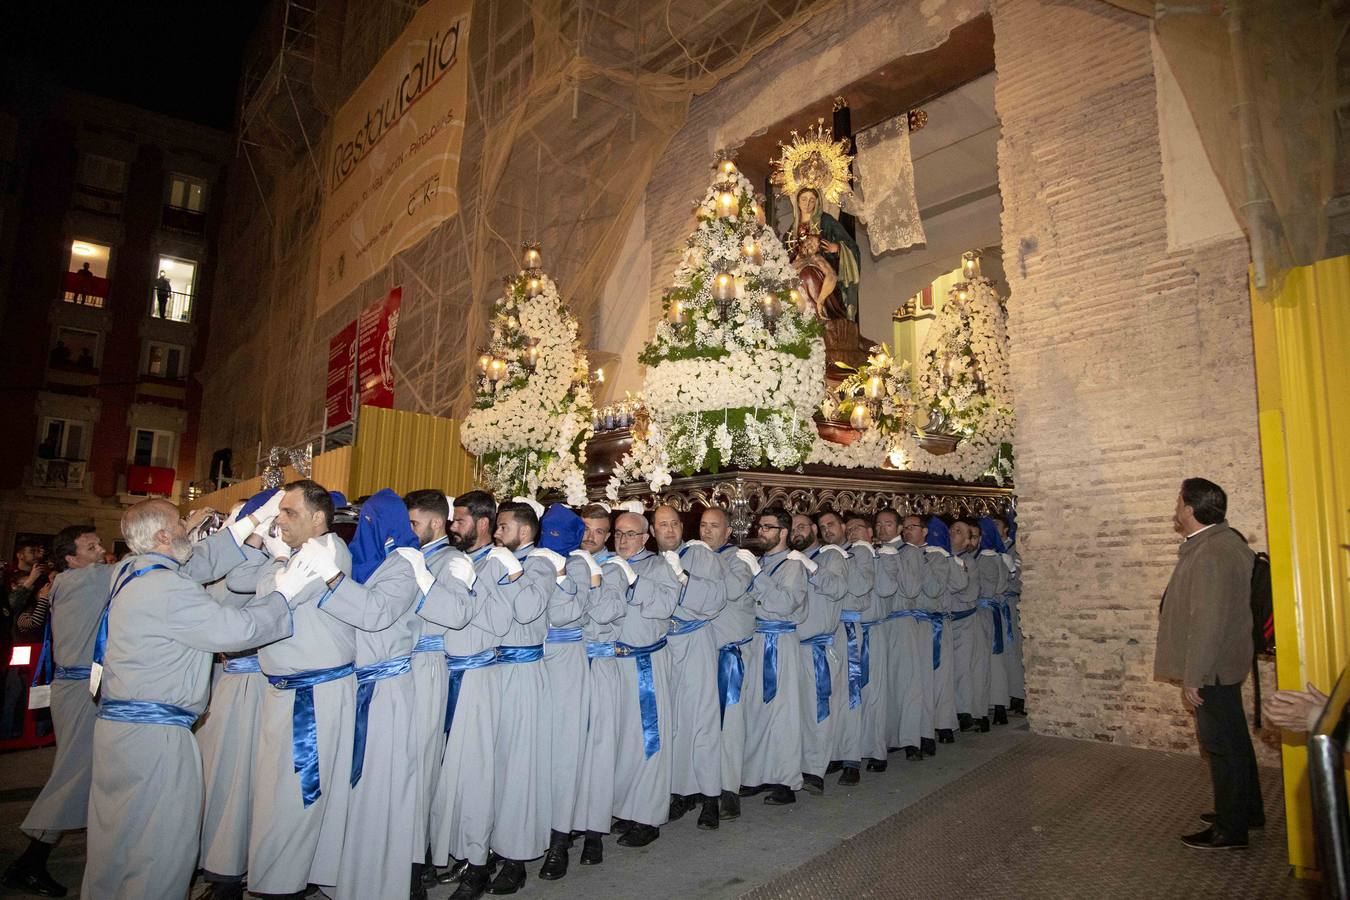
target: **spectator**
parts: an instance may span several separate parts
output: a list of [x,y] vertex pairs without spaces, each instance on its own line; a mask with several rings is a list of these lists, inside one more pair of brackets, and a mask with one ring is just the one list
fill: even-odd
[[160,270],[157,278],[155,282],[155,290],[158,308],[158,317],[162,319],[167,318],[167,305],[172,293],[172,286],[164,270]]
[[50,352],[49,357],[49,364],[56,366],[68,366],[71,362],[71,355],[70,350],[62,340],[58,339],[57,343]]
[[90,370],[94,369],[94,359],[88,347],[81,348],[79,356],[76,361],[76,365],[78,368]]
[[73,302],[84,305],[89,297],[93,295],[93,289],[96,283],[96,277],[92,272],[89,262],[85,262],[80,270],[76,272],[74,297]]

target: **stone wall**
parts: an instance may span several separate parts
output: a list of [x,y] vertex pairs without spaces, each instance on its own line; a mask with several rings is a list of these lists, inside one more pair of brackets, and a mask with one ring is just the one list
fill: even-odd
[[994,6],[997,101],[1002,130],[999,158],[1013,386],[1018,414],[1016,443],[1025,581],[1022,621],[1026,636],[1028,703],[1037,732],[1184,751],[1194,747],[1194,729],[1175,688],[1151,680],[1158,602],[1176,558],[1170,518],[1181,479],[1199,474],[1222,484],[1230,495],[1230,521],[1263,548],[1265,536],[1244,241],[1232,240],[1185,252],[1169,253],[1157,109],[1147,21],[1095,0],[1010,0]]

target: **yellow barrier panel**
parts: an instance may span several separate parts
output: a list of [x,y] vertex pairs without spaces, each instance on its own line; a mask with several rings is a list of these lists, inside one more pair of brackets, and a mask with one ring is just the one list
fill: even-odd
[[474,488],[474,458],[460,447],[458,420],[410,412],[362,406],[360,415],[350,480],[352,497],[362,496],[387,487],[401,494],[424,488],[436,489],[453,496]]
[[[1272,304],[1251,297],[1262,458],[1275,610],[1278,686],[1300,690],[1308,680],[1327,692],[1350,659],[1350,613],[1344,606],[1350,570],[1350,393],[1346,390],[1350,364],[1350,257],[1341,257],[1292,270]],[[1301,875],[1317,867],[1303,734],[1283,737],[1283,764],[1290,862]]]

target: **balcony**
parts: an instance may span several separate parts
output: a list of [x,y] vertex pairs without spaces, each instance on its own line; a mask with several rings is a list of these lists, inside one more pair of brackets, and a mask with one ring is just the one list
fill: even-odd
[[101,309],[106,305],[109,292],[109,279],[96,275],[84,270],[65,272],[63,280],[63,298],[65,302]]
[[150,293],[151,310],[150,314],[152,318],[182,323],[189,323],[191,319],[193,296],[190,292],[177,291],[173,290],[163,291],[152,286]]
[[62,361],[53,354],[48,363],[45,380],[46,386],[68,393],[87,394],[99,385],[100,371],[92,365],[92,359],[87,365],[71,361]]
[[87,466],[87,462],[83,460],[57,459],[39,458],[35,459],[33,471],[33,486],[40,488],[79,491],[83,490]]
[[205,232],[205,213],[184,207],[167,204],[163,207],[162,216],[162,223],[165,228],[197,237],[203,237]]
[[102,215],[114,217],[119,217],[123,214],[124,197],[121,192],[88,185],[76,184],[73,197],[73,204],[76,208]]
[[127,493],[138,496],[156,496],[169,497],[173,495],[176,470],[172,468],[134,464],[128,466],[126,472],[126,483]]

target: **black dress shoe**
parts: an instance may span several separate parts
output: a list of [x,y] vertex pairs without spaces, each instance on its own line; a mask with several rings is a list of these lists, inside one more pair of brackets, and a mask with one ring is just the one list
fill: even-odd
[[635,823],[631,820],[615,818],[611,828],[611,832],[618,835],[624,834],[634,827]]
[[438,882],[436,867],[430,862],[428,862],[421,867],[421,878],[423,885],[429,888],[436,886]]
[[829,775],[840,771],[843,767],[843,763],[837,759],[828,764],[825,770],[825,775]]
[[849,766],[843,768],[837,783],[842,786],[853,786],[860,783],[859,769],[854,766]]
[[866,764],[867,771],[872,772],[886,772],[888,764],[886,760],[882,759],[869,759]]
[[993,724],[998,725],[1008,725],[1008,720],[1007,707],[1000,705],[995,705],[994,709]]
[[627,847],[641,847],[650,844],[659,837],[660,831],[658,827],[635,822],[632,827],[616,841],[619,845]]
[[[232,882],[216,881],[210,881],[208,891],[200,896],[204,900],[243,900],[245,885],[243,881]],[[413,896],[416,892],[416,885],[413,885]]]
[[927,756],[935,756],[936,752],[936,744],[933,738],[921,738],[920,749],[923,754]]
[[1249,846],[1246,840],[1233,840],[1219,835],[1212,826],[1203,831],[1181,837],[1182,843],[1189,848],[1203,850],[1224,850],[1245,849]]
[[1011,697],[1009,704],[1009,712],[1014,715],[1021,716],[1026,716],[1025,699],[1020,697]]
[[583,844],[582,852],[579,859],[579,863],[584,866],[597,865],[603,863],[603,849],[602,836],[596,832],[586,832]]
[[702,830],[717,830],[719,826],[719,798],[704,797],[701,810],[697,823],[697,827]]
[[449,884],[457,882],[463,877],[469,866],[466,860],[452,860],[448,867],[437,874],[436,879],[438,884]]
[[764,800],[764,804],[778,806],[792,804],[796,802],[796,793],[784,785],[774,785]]
[[63,897],[67,895],[67,888],[57,882],[42,868],[33,868],[21,867],[16,863],[6,871],[0,883],[7,887],[46,897]]
[[955,742],[952,729],[937,729],[937,739],[938,743],[951,744]]
[[742,785],[737,795],[740,797],[751,797],[770,789],[769,785],[747,786]]
[[958,713],[958,722],[959,730],[962,732],[970,731],[973,726],[973,718],[971,714],[965,713]]
[[823,794],[824,788],[824,782],[822,777],[803,773],[803,787],[808,793],[819,796]]
[[[420,868],[420,864],[413,864],[416,868],[413,875],[410,885],[409,900],[428,900],[428,890],[422,879]],[[243,894],[238,895],[242,900]]]
[[672,822],[681,818],[686,812],[692,808],[693,804],[683,796],[672,794],[668,814],[668,821]]
[[724,820],[732,820],[737,818],[741,815],[740,794],[730,791],[722,791],[720,799],[720,806],[719,819]]
[[922,751],[916,747],[905,747],[905,757],[907,761],[923,761],[923,756]]
[[526,881],[526,870],[523,862],[514,860],[504,860],[496,876],[487,889],[487,893],[494,895],[507,895],[517,893]]
[[982,733],[986,733],[990,731],[991,727],[989,718],[987,716],[979,718],[978,722],[978,731]]
[[[1204,813],[1199,816],[1201,822],[1208,826],[1212,826],[1217,822],[1217,817],[1215,813]],[[1248,825],[1248,829],[1263,829],[1266,821],[1262,818],[1255,820],[1249,820]]]
[[888,746],[887,750],[888,754],[897,752],[904,748],[897,746]]
[[487,866],[467,865],[463,873],[457,888],[451,895],[450,900],[479,900],[487,890],[491,877],[491,869]]
[[544,861],[539,872],[539,879],[551,881],[560,879],[566,875],[569,863],[568,847],[564,844],[555,843],[549,847],[544,857]]

